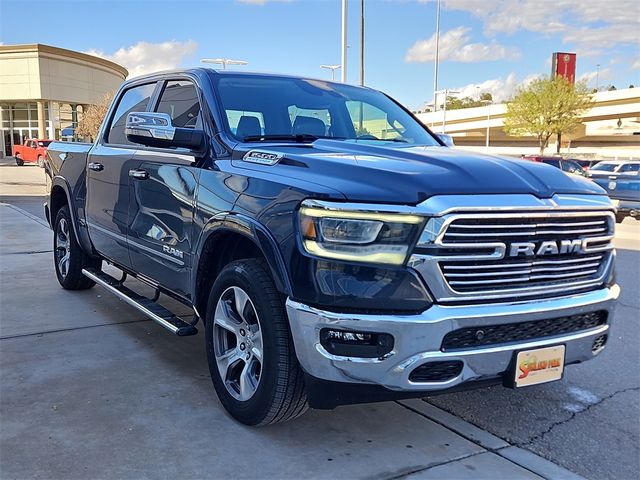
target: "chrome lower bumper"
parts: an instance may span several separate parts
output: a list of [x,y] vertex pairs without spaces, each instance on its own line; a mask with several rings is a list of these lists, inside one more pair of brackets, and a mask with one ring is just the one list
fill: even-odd
[[[423,391],[447,389],[465,382],[497,376],[508,370],[514,351],[558,344],[566,344],[565,364],[589,360],[598,354],[592,352],[593,341],[609,329],[609,324],[574,333],[519,343],[445,352],[439,350],[446,333],[462,328],[539,320],[605,310],[609,311],[609,321],[611,320],[615,301],[619,294],[619,286],[566,297],[517,303],[462,306],[447,306],[435,305],[418,315],[371,315],[327,312],[287,299],[286,306],[297,355],[301,365],[308,374],[321,379],[340,382],[375,384],[395,391]],[[394,349],[383,358],[359,358],[332,355],[321,345],[319,335],[321,328],[335,328],[365,332],[379,332],[394,335]],[[425,362],[443,360],[461,360],[464,366],[459,375],[445,382],[420,383],[409,380],[410,373]]]

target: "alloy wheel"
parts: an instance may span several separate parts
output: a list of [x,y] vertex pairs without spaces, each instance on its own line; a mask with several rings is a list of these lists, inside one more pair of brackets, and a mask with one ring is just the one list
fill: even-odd
[[55,253],[56,263],[58,267],[58,270],[62,278],[66,278],[69,270],[70,256],[70,247],[69,228],[67,220],[65,218],[61,218],[56,229],[55,240]]
[[220,376],[228,392],[236,399],[242,401],[247,401],[254,395],[258,388],[262,369],[263,355],[263,342],[259,319],[252,301],[244,290],[235,285],[226,289],[219,298],[215,310],[213,322],[213,343],[216,362]]

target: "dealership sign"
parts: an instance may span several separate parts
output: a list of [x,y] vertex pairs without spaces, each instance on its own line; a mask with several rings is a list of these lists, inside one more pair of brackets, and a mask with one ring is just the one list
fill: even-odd
[[552,65],[551,78],[562,77],[570,83],[575,84],[576,58],[576,54],[574,53],[554,52],[552,58]]

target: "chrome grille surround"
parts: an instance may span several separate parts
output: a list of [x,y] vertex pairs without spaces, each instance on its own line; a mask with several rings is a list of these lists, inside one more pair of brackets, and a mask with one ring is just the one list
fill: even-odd
[[[612,244],[615,222],[612,206],[607,197],[593,196],[556,196],[551,199],[524,198],[532,196],[480,196],[473,198],[450,197],[451,201],[463,202],[459,206],[451,205],[444,196],[432,201],[444,210],[440,216],[436,214],[427,222],[421,238],[407,265],[419,271],[437,301],[444,303],[484,301],[525,301],[533,298],[564,295],[597,288],[606,281],[610,273],[615,255]],[[561,240],[580,242],[579,252],[572,251],[568,245],[565,254],[510,256],[513,243],[540,245],[543,241],[560,251]],[[512,207],[506,197],[512,197]]]

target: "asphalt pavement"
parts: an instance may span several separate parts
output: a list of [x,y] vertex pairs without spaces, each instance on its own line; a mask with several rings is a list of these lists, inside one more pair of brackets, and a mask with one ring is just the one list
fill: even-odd
[[[84,292],[65,292],[58,287],[53,272],[50,248],[51,233],[43,224],[41,191],[30,178],[40,176],[39,168],[0,167],[0,202],[20,208],[0,206],[0,478],[165,478],[170,477],[309,478],[572,478],[560,465],[589,479],[636,479],[640,470],[640,349],[640,251],[640,222],[628,219],[618,227],[616,242],[618,249],[617,273],[622,292],[607,348],[596,360],[568,367],[563,381],[517,390],[497,387],[412,401],[345,407],[329,412],[314,411],[297,421],[264,429],[250,429],[238,425],[225,415],[211,388],[200,336],[177,339],[98,287]],[[16,191],[2,184],[23,182],[29,196],[8,194]]]

